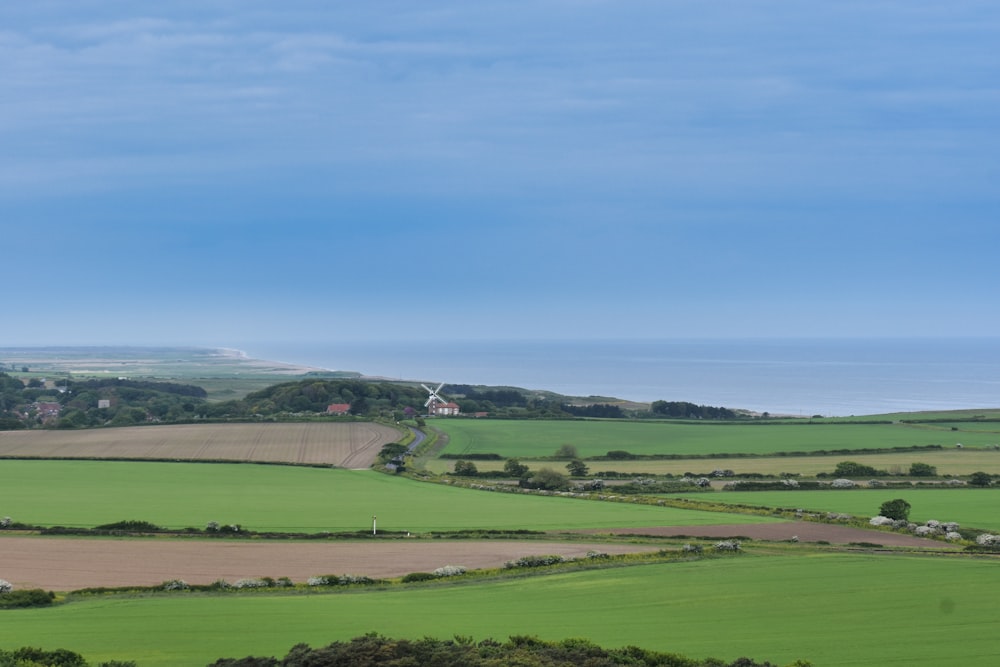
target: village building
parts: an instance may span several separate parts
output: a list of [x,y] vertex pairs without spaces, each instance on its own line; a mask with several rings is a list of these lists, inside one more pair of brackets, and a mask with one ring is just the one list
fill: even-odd
[[430,407],[430,414],[436,416],[455,416],[460,414],[460,408],[455,402],[434,402]]

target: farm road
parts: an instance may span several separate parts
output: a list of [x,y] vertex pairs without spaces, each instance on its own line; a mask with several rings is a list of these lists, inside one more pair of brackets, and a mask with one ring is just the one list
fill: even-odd
[[556,554],[572,558],[585,556],[590,550],[613,554],[653,551],[652,546],[553,542],[547,541],[462,541],[374,540],[366,542],[251,542],[240,540],[205,540],[158,538],[144,539],[75,539],[44,537],[3,536],[0,540],[3,576],[18,588],[42,588],[46,590],[67,591],[100,586],[154,586],[171,579],[181,579],[192,584],[208,584],[220,579],[233,582],[241,578],[269,576],[275,578],[286,576],[298,583],[316,575],[345,574],[392,577],[418,571],[429,571],[445,565],[460,565],[471,569],[503,566],[504,562],[530,555]]

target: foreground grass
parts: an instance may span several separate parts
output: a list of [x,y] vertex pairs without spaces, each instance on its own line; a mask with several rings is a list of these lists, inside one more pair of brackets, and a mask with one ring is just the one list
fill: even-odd
[[239,464],[0,460],[0,509],[19,523],[52,526],[90,527],[127,519],[147,521],[167,528],[204,527],[209,521],[240,525],[253,531],[306,532],[370,530],[373,515],[377,515],[380,530],[421,532],[464,529],[551,530],[662,525],[686,525],[761,522],[769,519],[619,503],[484,492],[425,483],[373,472]]
[[1000,531],[1000,514],[996,511],[1000,504],[1000,488],[923,489],[869,489],[802,491],[719,492],[697,496],[697,500],[708,500],[719,503],[756,505],[768,507],[801,508],[809,511],[846,513],[864,517],[875,516],[883,502],[901,497],[911,504],[910,520],[919,523],[932,519],[959,522],[962,526]]
[[635,645],[699,657],[711,655],[731,660],[744,654],[784,665],[802,657],[820,665],[989,665],[995,660],[995,598],[1000,589],[992,560],[811,552],[805,549],[799,554],[738,557],[573,573],[457,586],[292,596],[180,596],[148,598],[99,598],[48,609],[4,612],[0,648],[28,645],[77,649],[90,660],[133,659],[145,667],[203,665],[220,656],[283,655],[297,641],[317,646],[373,631],[396,637],[469,635],[476,639],[524,634],[550,639],[584,637],[606,646]]
[[[773,423],[578,421],[538,421],[443,419],[434,421],[434,426],[446,432],[451,440],[443,453],[455,455],[493,453],[507,457],[532,458],[552,456],[562,445],[574,445],[582,457],[601,456],[614,449],[642,455],[665,454],[677,455],[768,454],[780,452],[806,452],[924,446],[928,445],[986,447],[1000,441],[1000,434],[985,430],[952,431],[950,427],[935,425],[828,423],[819,422]],[[612,461],[609,465],[624,463]]]

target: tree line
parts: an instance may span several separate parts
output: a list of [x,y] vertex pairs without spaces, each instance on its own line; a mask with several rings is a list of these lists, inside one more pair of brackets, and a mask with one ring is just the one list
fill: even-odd
[[[347,404],[350,416],[401,420],[426,413],[427,392],[421,387],[405,383],[338,378],[334,379],[310,378],[279,383],[249,394],[243,398],[217,402],[208,401],[205,389],[196,385],[148,380],[102,379],[64,380],[56,387],[33,378],[26,384],[19,379],[0,371],[0,430],[41,427],[56,428],[80,428],[100,426],[124,426],[154,422],[173,423],[201,420],[291,419],[326,414],[330,404]],[[462,414],[486,414],[491,417],[516,419],[631,418],[738,419],[744,416],[732,410],[683,402],[654,401],[648,411],[628,411],[618,405],[603,403],[575,406],[559,395],[505,387],[494,388],[465,385],[446,385],[442,394],[459,405]],[[55,412],[48,406],[59,405]]]

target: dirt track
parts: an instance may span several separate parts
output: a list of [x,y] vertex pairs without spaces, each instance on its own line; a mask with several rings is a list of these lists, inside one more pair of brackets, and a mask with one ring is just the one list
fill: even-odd
[[471,569],[501,566],[506,561],[529,555],[558,554],[567,557],[581,557],[591,550],[614,554],[656,550],[653,546],[493,540],[475,541],[436,541],[399,540],[371,542],[251,542],[240,540],[191,540],[176,538],[148,539],[77,539],[12,536],[0,538],[0,569],[4,578],[19,588],[42,588],[47,590],[68,591],[87,587],[140,585],[149,586],[173,579],[181,579],[189,583],[206,584],[222,579],[233,582],[240,578],[269,576],[275,578],[286,576],[296,582],[303,582],[311,576],[331,574],[349,574],[385,577],[399,576],[416,571],[429,571],[445,565],[460,565]]

